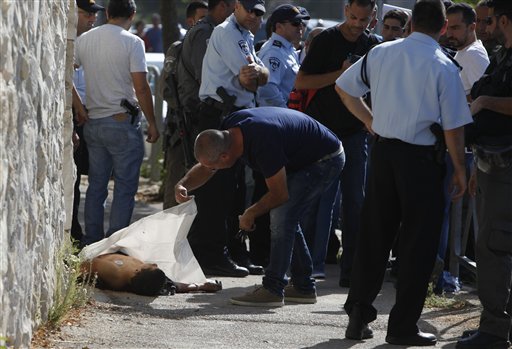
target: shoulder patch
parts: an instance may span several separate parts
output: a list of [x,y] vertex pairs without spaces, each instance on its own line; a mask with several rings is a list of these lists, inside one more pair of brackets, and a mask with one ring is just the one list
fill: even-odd
[[245,40],[240,40],[238,43],[239,46],[243,54],[246,56],[250,55],[250,52],[248,44]]
[[270,57],[269,59],[270,69],[271,67],[272,71],[277,71],[275,70],[279,69],[281,63],[279,59],[275,57]]
[[282,42],[278,40],[274,40],[272,45],[280,48],[283,46]]

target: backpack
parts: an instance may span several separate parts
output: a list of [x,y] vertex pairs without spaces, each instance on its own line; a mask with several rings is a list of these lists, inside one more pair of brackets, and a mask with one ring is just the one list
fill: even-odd
[[166,101],[171,109],[176,110],[179,108],[180,104],[178,94],[178,85],[177,74],[176,76],[179,61],[181,57],[183,42],[179,40],[177,40],[170,46],[165,55],[164,65],[163,70],[161,76],[161,91],[163,99]]

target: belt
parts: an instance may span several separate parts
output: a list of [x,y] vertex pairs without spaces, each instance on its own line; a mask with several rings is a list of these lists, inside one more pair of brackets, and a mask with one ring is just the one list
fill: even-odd
[[213,98],[209,97],[208,97],[202,102],[207,105],[215,108],[220,110],[224,110],[224,103],[220,102]]
[[117,121],[121,122],[126,120],[131,116],[126,113],[119,113],[112,115],[112,118]]
[[375,142],[380,143],[385,143],[401,145],[406,145],[416,147],[421,149],[422,148],[428,149],[432,148],[433,150],[434,146],[435,145],[421,145],[409,143],[396,138],[389,138],[383,137],[379,135],[376,135],[376,137]]
[[472,148],[473,152],[476,157],[476,162],[477,166],[482,172],[487,173],[492,173],[497,170],[508,168],[512,165],[512,145],[500,146],[496,146],[480,145],[474,144]]
[[333,158],[339,155],[343,152],[343,147],[341,143],[340,142],[339,147],[335,152],[328,154],[324,156],[318,160],[316,161],[318,162],[322,162]]

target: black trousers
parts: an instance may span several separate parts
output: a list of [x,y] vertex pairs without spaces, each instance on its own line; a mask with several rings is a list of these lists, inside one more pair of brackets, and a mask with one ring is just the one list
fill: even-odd
[[390,313],[388,325],[388,334],[395,336],[402,336],[414,334],[418,331],[417,322],[421,314],[426,296],[430,276],[433,268],[438,247],[443,217],[444,202],[443,195],[443,180],[445,172],[445,166],[435,162],[433,147],[412,145],[396,140],[381,139],[373,147],[366,195],[362,211],[361,230],[356,250],[350,284],[350,289],[345,308],[349,316],[355,304],[359,305],[363,321],[370,322],[376,319],[376,310],[372,304],[381,289],[390,250],[399,232],[397,247],[401,262],[398,274],[396,302]]
[[[243,208],[239,204],[246,201],[239,198],[240,191],[245,192],[245,187],[241,188],[243,180],[241,167],[238,163],[231,168],[220,170],[204,185],[192,192],[195,197],[198,212],[189,232],[188,239],[194,254],[201,266],[210,266],[220,263],[226,256],[228,243],[234,239],[234,235],[238,232],[238,215],[243,212]],[[222,111],[216,108],[202,103],[200,106],[198,122],[195,134],[207,129],[219,129]]]

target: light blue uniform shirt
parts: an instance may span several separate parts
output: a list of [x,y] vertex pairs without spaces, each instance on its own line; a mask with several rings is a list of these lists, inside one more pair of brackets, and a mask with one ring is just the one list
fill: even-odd
[[[453,63],[442,51],[437,42],[429,36],[415,31],[407,38],[381,44],[373,48],[368,54],[367,73],[371,89],[373,116],[372,128],[376,134],[388,138],[396,138],[408,143],[419,145],[433,145],[436,139],[429,128],[432,123],[440,123],[445,131],[473,122],[457,67]],[[337,78],[336,84],[348,94],[355,97],[363,96],[370,89],[362,82],[361,74],[362,58]]]
[[258,54],[263,63],[269,71],[269,78],[267,84],[259,88],[257,92],[257,101],[260,106],[268,106],[287,107],[287,102],[291,91],[294,85],[295,79],[299,69],[298,59],[298,55],[293,45],[283,37],[274,32],[268,41],[262,47]]
[[248,108],[255,107],[255,94],[247,90],[240,85],[238,77],[241,67],[250,63],[249,59],[262,66],[264,65],[256,55],[253,43],[254,37],[249,31],[238,24],[234,15],[231,15],[226,21],[218,25],[214,30],[210,38],[206,52],[203,60],[199,98],[204,101],[208,96],[222,103],[222,99],[217,95],[216,91],[218,87],[223,86],[226,90],[228,94],[236,96],[235,106]]

